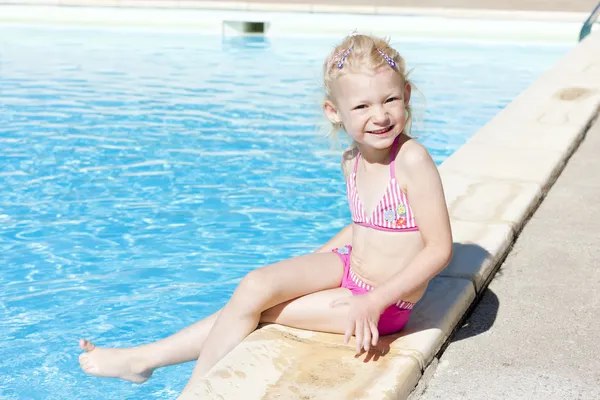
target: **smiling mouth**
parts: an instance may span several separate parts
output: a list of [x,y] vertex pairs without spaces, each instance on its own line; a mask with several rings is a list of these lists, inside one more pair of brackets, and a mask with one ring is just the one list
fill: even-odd
[[367,131],[367,133],[379,135],[387,133],[393,129],[395,125],[391,125],[391,126],[384,128],[376,130]]

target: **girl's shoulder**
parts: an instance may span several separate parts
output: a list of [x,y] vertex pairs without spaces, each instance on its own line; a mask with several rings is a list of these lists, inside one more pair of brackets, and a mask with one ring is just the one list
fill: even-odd
[[421,182],[432,174],[438,175],[437,167],[433,159],[427,149],[415,139],[409,138],[400,147],[396,156],[395,169],[396,176],[399,177],[403,190],[408,191],[408,186],[410,182]]
[[399,147],[396,157],[396,166],[403,168],[410,168],[432,162],[431,156],[425,147],[415,139],[411,138],[407,138]]

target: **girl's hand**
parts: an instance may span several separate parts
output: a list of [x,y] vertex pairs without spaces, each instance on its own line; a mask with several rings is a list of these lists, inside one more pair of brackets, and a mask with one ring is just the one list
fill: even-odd
[[360,353],[363,347],[367,353],[371,345],[375,346],[379,340],[378,323],[380,317],[383,310],[370,293],[365,295],[351,296],[335,300],[331,303],[331,307],[335,307],[345,305],[349,305],[348,316],[348,324],[345,333],[344,343],[348,344],[353,333],[356,338],[356,352]]

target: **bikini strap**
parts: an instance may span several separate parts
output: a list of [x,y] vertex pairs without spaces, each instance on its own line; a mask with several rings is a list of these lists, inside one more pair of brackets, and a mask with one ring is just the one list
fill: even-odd
[[360,151],[357,155],[356,160],[354,167],[353,173],[356,174],[358,163],[360,156]]
[[395,180],[395,166],[396,150],[398,139],[399,141],[399,136],[393,141],[390,157],[390,174],[391,180]]

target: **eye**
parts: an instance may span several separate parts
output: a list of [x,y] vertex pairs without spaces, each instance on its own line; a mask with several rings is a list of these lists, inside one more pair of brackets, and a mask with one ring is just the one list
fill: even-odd
[[357,110],[364,109],[367,107],[365,104],[360,104],[362,105],[359,105],[353,108],[353,110]]
[[398,101],[401,100],[400,97],[392,97],[388,99],[387,98],[386,103],[389,103],[394,101]]

